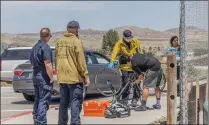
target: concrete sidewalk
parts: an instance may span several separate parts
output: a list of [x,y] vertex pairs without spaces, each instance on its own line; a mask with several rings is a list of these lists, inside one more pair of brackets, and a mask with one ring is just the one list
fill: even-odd
[[[107,119],[103,117],[89,117],[83,116],[83,112],[82,110],[81,116],[81,120],[82,124],[114,124],[148,124],[158,119],[163,116],[166,116],[167,114],[167,97],[166,93],[162,93],[162,100],[161,98],[162,109],[160,110],[151,110],[144,112],[140,112],[132,111],[130,117],[124,118]],[[8,120],[1,123],[2,124],[33,124],[32,116],[31,112],[30,114],[28,114],[11,119]],[[53,108],[48,111],[47,116],[48,120],[48,124],[58,124],[58,110],[55,110],[55,108]],[[150,96],[148,99],[147,105],[151,107],[156,101],[155,96]],[[69,111],[69,120],[70,118],[70,109]],[[68,123],[70,124],[70,119]]]

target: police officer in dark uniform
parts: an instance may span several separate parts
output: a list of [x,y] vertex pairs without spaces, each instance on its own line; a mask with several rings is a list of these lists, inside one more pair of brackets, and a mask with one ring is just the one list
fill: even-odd
[[30,59],[32,67],[33,67],[33,80],[35,92],[35,100],[33,110],[33,114],[34,124],[47,124],[47,120],[46,115],[47,111],[49,108],[49,106],[52,94],[53,88],[53,78],[52,59],[52,52],[48,44],[49,41],[52,36],[49,28],[42,28],[40,32],[40,39],[37,44],[36,44],[33,46]]

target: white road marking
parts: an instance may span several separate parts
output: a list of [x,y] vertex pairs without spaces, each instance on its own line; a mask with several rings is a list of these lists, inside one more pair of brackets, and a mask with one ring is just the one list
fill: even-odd
[[24,109],[20,110],[1,110],[1,112],[20,112],[33,111],[33,109]]

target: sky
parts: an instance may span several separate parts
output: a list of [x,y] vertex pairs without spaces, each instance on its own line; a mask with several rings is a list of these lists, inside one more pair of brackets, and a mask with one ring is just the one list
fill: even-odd
[[168,29],[173,28],[179,27],[180,13],[180,1],[91,1],[93,2],[87,1],[1,1],[1,33],[35,33],[39,32],[42,27],[49,27],[53,32],[60,31],[65,31],[68,21],[75,20],[79,22],[81,29],[86,29],[105,30],[122,26],[137,26],[143,28],[148,28],[163,31]]

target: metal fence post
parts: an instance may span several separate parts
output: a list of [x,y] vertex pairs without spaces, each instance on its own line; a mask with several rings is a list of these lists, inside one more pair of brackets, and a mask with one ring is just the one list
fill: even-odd
[[186,76],[186,63],[185,65],[186,57],[186,52],[185,35],[185,1],[183,0],[180,1],[181,5],[181,9],[180,20],[179,37],[181,53],[180,62],[181,60],[180,71],[180,81],[179,79],[180,85],[180,124],[188,124],[188,116],[187,105],[186,90],[186,86],[185,82]]

